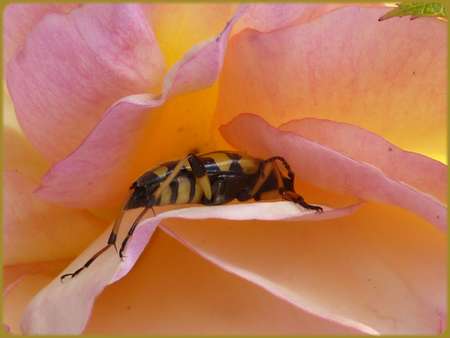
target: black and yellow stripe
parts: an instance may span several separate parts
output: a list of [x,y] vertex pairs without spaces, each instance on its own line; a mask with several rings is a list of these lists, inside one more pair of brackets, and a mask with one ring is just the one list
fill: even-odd
[[[218,175],[235,175],[241,177],[245,177],[249,175],[255,175],[262,161],[236,152],[226,151],[217,151],[196,156],[194,161],[186,161],[178,172],[164,189],[159,189],[159,193],[157,199],[152,201],[152,205],[182,204],[189,203],[199,203],[205,195],[209,201],[213,194],[217,195],[217,192],[211,191],[210,178],[214,178]],[[136,181],[133,186],[137,191],[140,187],[145,187],[145,193],[141,188],[142,192],[136,195],[140,200],[128,205],[129,208],[141,206],[149,204],[149,195],[155,192],[160,186],[172,174],[176,167],[180,168],[179,161],[169,161],[147,172]]]
[[214,152],[205,154],[200,157],[208,173],[218,173],[216,172],[226,173],[243,174],[247,175],[257,173],[261,160],[249,157],[239,153],[224,151],[219,152]]
[[68,277],[73,278],[89,266],[104,252],[111,246],[116,247],[117,234],[124,212],[129,209],[143,207],[131,226],[121,244],[119,252],[119,256],[123,259],[123,252],[129,239],[148,210],[152,210],[155,205],[195,203],[201,203],[205,205],[214,205],[226,203],[234,199],[241,201],[246,201],[250,199],[259,200],[264,192],[277,191],[282,199],[291,201],[305,208],[321,212],[322,207],[308,204],[294,189],[294,173],[284,158],[277,156],[264,160],[255,159],[239,153],[227,151],[218,151],[200,155],[191,154],[179,161],[165,163],[147,172],[136,180],[131,186],[131,194],[111,231],[107,244],[93,255],[84,265],[73,272],[61,276],[61,281]]
[[170,183],[169,188],[163,191],[160,197],[155,203],[154,205],[183,204],[194,203],[199,203],[203,197],[203,193],[201,188],[192,175],[181,175],[177,177]]

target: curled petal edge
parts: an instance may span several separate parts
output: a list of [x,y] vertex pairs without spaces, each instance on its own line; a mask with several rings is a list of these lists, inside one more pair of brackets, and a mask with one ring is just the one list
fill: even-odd
[[[101,255],[95,263],[72,279],[61,282],[59,276],[37,294],[28,305],[22,318],[21,325],[22,331],[26,334],[79,334],[83,331],[90,316],[95,299],[106,286],[117,281],[126,275],[134,265],[155,231],[158,227],[186,247],[220,268],[248,281],[257,286],[262,288],[277,297],[290,303],[300,310],[365,334],[378,334],[378,332],[364,324],[356,322],[350,319],[338,317],[331,314],[317,313],[305,307],[295,294],[263,277],[232,265],[197,248],[160,223],[165,218],[205,219],[216,218],[232,220],[283,220],[287,221],[320,220],[342,217],[351,214],[359,208],[360,204],[351,205],[345,208],[335,209],[324,207],[323,213],[306,210],[290,202],[282,201],[280,202],[266,202],[205,207],[195,207],[171,210],[145,220],[139,224],[134,235],[130,240],[125,253],[125,261],[121,262],[116,252],[111,249]],[[105,245],[111,228],[109,228],[88,248],[67,267],[61,274],[72,272],[83,264],[96,252]],[[119,240],[124,236],[128,229],[122,228],[118,236]],[[126,223],[134,219],[126,215],[124,219]]]
[[[330,146],[302,136],[296,133],[271,126],[259,116],[251,114],[241,114],[225,125],[221,126],[220,130],[226,141],[235,147],[257,157],[264,158],[274,154],[285,157],[295,172],[301,173],[304,180],[325,189],[355,196],[363,200],[385,203],[398,206],[411,211],[420,216],[443,231],[447,231],[447,207],[435,196],[422,190],[420,186],[412,186],[404,182],[399,176],[391,177],[374,164],[352,158],[341,150],[335,150]],[[425,157],[417,155],[416,161],[429,162],[429,166],[434,165],[436,161]],[[400,161],[404,153],[399,150],[396,155]],[[440,174],[435,184],[444,184]]]
[[156,97],[149,94],[141,94],[128,96],[119,100],[108,109],[100,121],[83,142],[70,154],[64,159],[53,166],[44,177],[40,186],[35,192],[43,199],[67,206],[81,208],[113,205],[125,195],[128,182],[123,182],[123,171],[129,164],[128,158],[129,154],[135,147],[138,136],[151,110],[164,104],[168,98],[211,85],[217,77],[223,62],[223,56],[230,33],[234,24],[246,9],[242,6],[219,35],[215,38],[195,46],[185,55],[183,59],[173,66],[165,78],[162,95]]

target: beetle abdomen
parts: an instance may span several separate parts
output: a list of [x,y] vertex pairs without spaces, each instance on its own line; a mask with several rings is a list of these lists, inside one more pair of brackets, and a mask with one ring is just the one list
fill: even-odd
[[163,191],[160,198],[156,201],[154,205],[180,204],[193,203],[199,203],[203,195],[203,194],[199,185],[195,180],[193,176],[190,172],[184,172],[183,174],[178,176],[170,183],[169,188]]
[[[203,192],[192,172],[189,164],[187,163],[164,191],[162,191],[158,200],[154,200],[153,194],[164,180],[171,174],[179,161],[169,161],[145,173],[136,180],[131,187],[134,191],[127,204],[125,209],[130,209],[145,206],[193,203],[203,203]],[[223,175],[236,177],[230,182],[223,182],[218,186],[222,189],[226,188],[222,196],[217,196],[221,192],[213,191],[214,196],[214,204],[219,204],[223,199],[223,203],[236,197],[234,190],[239,189],[242,180],[246,177],[254,176],[258,171],[261,160],[255,159],[239,153],[226,151],[218,151],[205,154],[199,156],[199,160],[204,167],[210,180],[215,181],[218,176],[223,177]]]
[[224,151],[217,152],[202,154],[200,158],[201,162],[204,164],[206,171],[210,174],[224,173],[241,174],[249,175],[253,174],[257,172],[261,161],[236,152]]

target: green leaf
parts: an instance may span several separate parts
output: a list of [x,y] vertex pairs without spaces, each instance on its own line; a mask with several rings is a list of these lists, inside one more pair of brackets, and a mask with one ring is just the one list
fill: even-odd
[[411,3],[396,3],[397,7],[393,9],[378,19],[380,21],[382,21],[394,17],[411,16],[411,19],[415,19],[421,17],[430,17],[447,18],[447,10],[444,4],[438,3]]

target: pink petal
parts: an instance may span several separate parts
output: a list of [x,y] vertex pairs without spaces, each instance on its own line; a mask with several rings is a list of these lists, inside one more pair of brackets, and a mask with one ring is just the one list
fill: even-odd
[[[230,18],[239,4],[233,3],[206,3],[162,4],[154,3],[145,7],[145,8],[168,64],[171,65],[181,58],[185,52],[195,45],[216,35]],[[266,32],[282,28],[289,25],[302,23],[318,17],[344,5],[316,5],[294,4],[252,4],[247,6],[244,14],[233,30],[233,34],[248,28]]]
[[387,9],[351,7],[339,9],[305,23],[267,33],[246,30],[234,36],[230,44],[219,84],[219,100],[217,106],[217,126],[222,125],[241,113],[255,112],[274,125],[305,117],[316,117],[355,124],[379,134],[405,149],[412,150],[435,157],[445,157],[446,152],[447,100],[447,25],[435,20],[388,20],[381,23],[377,19],[385,13]]
[[6,64],[19,48],[21,48],[25,42],[27,35],[40,20],[46,15],[50,13],[63,13],[68,12],[72,9],[80,6],[76,4],[9,4],[5,9],[3,15],[4,21],[4,60]]
[[[236,31],[247,29],[251,29],[265,33],[270,32],[295,25],[301,25],[317,19],[339,8],[351,6],[351,4],[340,4],[336,3],[332,4],[308,4],[304,3],[300,4],[279,4],[250,4],[245,14],[236,27]],[[385,7],[384,3],[374,3],[372,4],[358,4],[359,7]]]
[[254,283],[293,303],[300,304],[302,308],[324,318],[343,319],[362,324],[366,327],[381,334],[437,334],[442,332],[447,312],[446,296],[447,282],[447,236],[416,215],[396,207],[368,203],[349,216],[321,222],[234,222],[215,220],[213,224],[205,221],[165,220],[163,228],[192,250],[223,269]]
[[447,203],[447,166],[439,162],[416,153],[404,151],[376,134],[353,125],[325,120],[314,119],[310,118],[289,122],[280,126],[280,130],[291,132],[339,152],[355,160],[373,165],[381,170],[386,175],[394,180],[403,182],[415,189],[434,196],[443,203]]
[[273,4],[251,4],[242,19],[237,26],[236,30],[239,31],[247,28],[259,31],[260,32],[269,32],[296,24],[303,24],[317,18],[345,5],[346,4]]
[[47,14],[36,24],[28,35],[24,46],[9,63],[6,71],[8,87],[15,106],[19,121],[25,133],[35,147],[51,160],[58,160],[64,157],[78,145],[95,125],[104,110],[120,97],[137,92],[143,92],[159,84],[163,69],[163,61],[154,36],[139,5],[87,5],[72,11],[68,14]]
[[[57,278],[41,291],[36,296],[28,306],[22,321],[22,329],[25,334],[76,334],[82,332],[90,315],[95,297],[103,290],[105,286],[118,280],[129,272],[162,219],[170,217],[193,219],[217,218],[238,220],[247,219],[284,219],[292,221],[302,219],[310,219],[317,220],[338,217],[349,214],[355,210],[357,206],[350,207],[342,210],[325,209],[324,213],[318,214],[309,210],[304,210],[289,202],[267,202],[263,203],[239,204],[225,206],[203,207],[197,207],[167,211],[142,223],[137,229],[127,248],[125,261],[121,263],[115,251],[111,249],[105,253],[90,267],[78,275],[75,279],[67,280],[63,283]],[[109,229],[100,237],[61,273],[63,274],[74,271],[105,244],[109,233]],[[138,210],[133,210],[124,215],[124,224],[131,224]],[[119,243],[128,230],[123,225],[118,237]]]
[[[158,128],[149,129],[144,127],[150,118],[152,123],[157,123],[161,126],[161,110],[151,110],[164,104],[166,98],[211,85],[215,80],[221,68],[224,52],[226,48],[228,35],[240,16],[246,13],[247,7],[242,7],[218,37],[194,47],[183,59],[175,65],[166,77],[163,94],[158,98],[143,95],[124,98],[111,107],[97,126],[77,150],[60,163],[56,164],[44,179],[43,184],[37,194],[48,200],[75,207],[109,206],[120,203],[130,183],[149,167],[142,164],[149,163],[141,158],[155,157],[155,148],[165,149],[161,144],[160,136],[170,140],[176,133],[158,133]],[[178,143],[181,154],[186,147]],[[185,114],[192,114],[188,107]],[[181,136],[176,139],[184,140]],[[181,109],[176,106],[172,109]],[[149,111],[154,113],[149,116]],[[189,115],[185,119],[190,120]],[[161,158],[165,155],[157,155]],[[169,140],[164,141],[170,144]],[[195,138],[191,143],[195,143]]]
[[75,256],[80,250],[88,245],[104,228],[104,224],[99,220],[86,211],[65,209],[40,200],[31,193],[38,186],[31,178],[14,171],[6,171],[3,176],[4,182],[4,205],[3,260],[6,265],[69,258]]
[[141,173],[142,168],[136,168],[136,153],[142,145],[145,122],[149,117],[149,112],[154,113],[151,109],[161,106],[170,97],[196,89],[207,87],[215,81],[221,67],[223,55],[227,42],[228,35],[234,23],[240,17],[239,12],[218,37],[195,47],[178,63],[171,70],[166,77],[164,83],[164,90],[161,97],[155,98],[149,95],[136,95],[123,98],[108,109],[100,122],[79,148],[64,160],[56,164],[44,178],[42,185],[37,192],[39,196],[51,201],[75,207],[91,207],[118,204],[126,193],[130,183]]
[[[447,209],[437,198],[420,189],[425,188],[426,184],[411,186],[403,181],[403,177],[417,177],[423,172],[423,168],[437,168],[439,175],[433,179],[436,185],[446,185],[444,166],[420,155],[411,155],[415,162],[419,161],[422,164],[418,167],[410,167],[411,174],[402,174],[398,173],[393,177],[374,166],[377,162],[369,163],[361,162],[352,158],[345,154],[291,132],[282,131],[272,127],[260,117],[255,115],[245,114],[236,118],[228,124],[222,127],[221,131],[227,141],[237,148],[247,152],[255,157],[264,158],[275,155],[283,156],[290,164],[295,172],[308,182],[324,189],[357,196],[365,200],[381,202],[396,205],[410,210],[423,217],[442,230],[447,230]],[[403,152],[393,152],[390,156],[394,157],[393,163],[402,160]],[[410,178],[409,182],[413,183]]]

